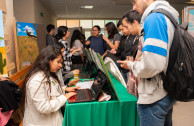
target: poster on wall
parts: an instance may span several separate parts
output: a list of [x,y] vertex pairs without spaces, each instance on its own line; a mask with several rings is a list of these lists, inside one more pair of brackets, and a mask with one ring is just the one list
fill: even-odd
[[0,10],[0,76],[8,77],[6,76],[8,76],[7,71],[6,54],[5,47],[4,34],[3,23],[3,19],[2,10]]
[[37,24],[29,23],[19,22],[18,21],[16,25],[17,37],[17,47],[19,70],[20,70],[28,66],[34,62],[39,53],[39,51],[37,41],[37,31],[36,33],[37,28]]
[[188,31],[194,38],[194,8],[190,8],[189,10],[188,8],[188,20],[189,26],[188,27]]

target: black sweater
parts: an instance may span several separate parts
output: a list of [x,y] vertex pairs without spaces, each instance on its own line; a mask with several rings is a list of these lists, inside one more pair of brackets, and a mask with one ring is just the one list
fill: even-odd
[[139,42],[137,41],[134,42],[134,40],[136,36],[137,35],[129,35],[128,39],[127,36],[122,36],[121,41],[119,45],[118,50],[116,50],[116,54],[114,55],[119,56],[119,55],[121,56],[121,60],[126,60],[126,56],[134,56],[135,58],[137,51],[137,46]]

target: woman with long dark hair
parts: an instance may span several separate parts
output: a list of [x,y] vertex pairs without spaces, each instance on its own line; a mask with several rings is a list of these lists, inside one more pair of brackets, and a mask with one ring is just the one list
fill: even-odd
[[107,43],[109,46],[106,48],[111,49],[118,49],[119,43],[120,43],[121,35],[119,34],[117,29],[114,23],[112,22],[110,22],[105,25],[105,29],[108,35],[108,39],[104,34],[103,38]]
[[67,78],[71,78],[75,75],[73,74],[79,74],[79,70],[77,70],[71,71],[72,61],[72,56],[75,52],[79,52],[81,50],[79,49],[70,49],[68,46],[68,44],[66,40],[67,39],[69,38],[70,33],[68,29],[68,27],[64,26],[60,26],[58,29],[58,35],[57,33],[56,38],[57,42],[62,43],[64,46],[65,47],[63,59],[63,66],[62,71],[63,77]]
[[[27,75],[24,83],[22,89],[23,92],[22,97],[22,106],[24,109],[24,114],[23,125],[28,126],[42,125],[51,126],[62,126],[63,118],[62,114],[60,110],[61,107],[64,106],[67,100],[68,99],[76,94],[74,91],[78,88],[76,87],[62,87],[59,80],[57,75],[56,74],[57,71],[61,69],[63,60],[62,57],[61,50],[58,50],[52,46],[47,46],[49,47],[44,48],[39,55],[35,61],[33,65]],[[70,92],[65,94],[65,90],[66,91]]]
[[108,35],[108,39],[105,35],[103,35],[103,39],[106,41],[108,46],[107,45],[107,49],[106,56],[111,58],[112,60],[116,62],[119,58],[120,60],[120,57],[114,55],[109,52],[113,49],[117,50],[119,46],[121,38],[121,35],[119,34],[117,29],[114,23],[112,22],[110,22],[105,25],[105,29]]
[[71,48],[75,48],[76,50],[80,49],[80,50],[79,52],[75,52],[72,57],[72,63],[75,64],[79,64],[83,63],[84,58],[83,53],[83,51],[81,49],[83,46],[83,44],[81,42],[81,35],[82,35],[80,31],[77,29],[75,31],[74,29],[71,39],[70,46]]

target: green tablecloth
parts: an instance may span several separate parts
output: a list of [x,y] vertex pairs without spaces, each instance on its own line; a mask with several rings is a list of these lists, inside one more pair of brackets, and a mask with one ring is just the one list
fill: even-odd
[[114,76],[110,75],[114,85],[117,93],[121,102],[117,100],[106,101],[102,102],[94,101],[96,102],[86,102],[69,104],[67,103],[66,105],[64,117],[63,126],[139,126],[139,119],[138,114],[136,109],[136,105],[137,99],[132,95],[128,94],[127,90],[126,89],[119,81],[114,78]]

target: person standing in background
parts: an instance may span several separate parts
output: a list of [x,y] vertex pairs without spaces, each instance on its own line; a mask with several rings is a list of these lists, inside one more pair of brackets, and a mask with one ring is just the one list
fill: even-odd
[[105,53],[107,49],[107,45],[105,41],[103,39],[101,34],[100,36],[101,29],[98,25],[94,25],[96,26],[93,26],[92,31],[92,36],[90,36],[87,40],[85,44],[87,48],[90,48],[94,50],[94,52],[99,53],[103,58],[105,55]]
[[75,52],[72,57],[72,63],[75,64],[82,64],[84,60],[83,51],[80,49],[84,46],[83,45],[81,42],[81,35],[82,35],[80,31],[76,29],[77,30],[74,30],[72,35],[70,44],[70,48],[79,49],[81,50],[79,52]]
[[107,36],[103,35],[103,39],[106,41],[107,45],[107,50],[105,55],[106,57],[110,57],[117,65],[117,66],[119,65],[115,62],[119,59],[120,59],[119,57],[114,55],[110,53],[111,49],[118,49],[119,43],[120,45],[121,36],[118,32],[118,31],[114,23],[112,22],[110,22],[105,25],[105,29],[108,35],[108,39]]
[[[58,29],[58,34],[56,35],[56,39],[57,41],[55,42],[61,43],[63,44],[65,49],[63,53],[64,54],[63,59],[63,61],[62,74],[65,82],[64,82],[66,85],[70,78],[72,78],[75,74],[79,74],[79,70],[76,69],[76,70],[71,71],[72,61],[72,56],[75,52],[79,52],[81,50],[79,49],[70,49],[66,40],[67,39],[69,38],[70,33],[68,29],[68,27],[64,26],[60,26]],[[66,79],[68,80],[65,80]]]
[[[117,26],[123,35],[121,38],[121,40],[119,46],[117,50],[113,49],[109,52],[111,53],[117,55],[115,56],[120,56],[120,60],[126,60],[126,57],[131,55],[132,46],[135,38],[137,36],[130,34],[129,30],[125,27],[123,27],[122,23],[122,19],[118,22]],[[119,66],[117,65],[119,69],[120,69],[124,79],[127,84],[129,74],[129,70],[125,69],[120,67],[120,63]]]
[[47,24],[47,30],[48,34],[46,36],[46,46],[50,45],[54,45],[55,41],[54,32],[55,34],[55,26],[53,24],[49,24],[48,26]]

